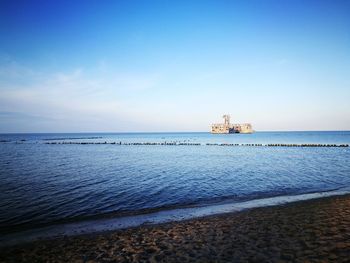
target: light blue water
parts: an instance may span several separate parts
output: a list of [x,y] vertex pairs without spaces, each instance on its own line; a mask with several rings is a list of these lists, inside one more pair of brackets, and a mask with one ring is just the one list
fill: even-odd
[[[0,135],[0,172],[0,233],[5,233],[68,221],[78,221],[93,217],[114,216],[129,212],[137,213],[145,210],[211,204],[219,202],[251,200],[269,197],[327,191],[350,186],[350,148],[299,148],[267,147],[232,147],[206,146],[205,143],[313,143],[350,144],[350,132],[258,132],[250,135],[237,134],[223,135],[212,135],[208,133],[98,134],[24,134]],[[187,142],[202,143],[202,146],[150,146],[101,144],[95,145],[81,145],[75,144],[53,145],[44,143],[52,140],[57,141],[106,142]]]

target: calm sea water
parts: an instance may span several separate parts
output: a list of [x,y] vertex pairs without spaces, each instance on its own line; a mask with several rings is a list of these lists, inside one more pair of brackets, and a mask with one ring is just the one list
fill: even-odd
[[[0,135],[0,213],[0,233],[4,233],[64,222],[142,212],[154,209],[169,209],[175,207],[206,205],[216,203],[258,199],[268,197],[328,191],[350,186],[350,147],[342,148],[294,148],[272,147],[224,147],[203,145],[207,143],[312,143],[350,144],[350,131],[342,132],[259,132],[249,135],[238,134],[224,135],[212,135],[208,133],[142,133],[120,134],[22,134]],[[51,141],[94,142],[185,142],[202,143],[202,146],[168,146],[116,145],[110,144],[86,145],[70,144],[58,145],[44,144]]]

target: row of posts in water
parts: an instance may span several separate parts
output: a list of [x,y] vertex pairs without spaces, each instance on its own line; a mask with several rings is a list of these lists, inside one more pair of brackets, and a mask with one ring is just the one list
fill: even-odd
[[92,145],[102,144],[107,145],[105,144],[118,145],[138,145],[153,146],[157,145],[176,146],[204,146],[202,145],[211,146],[234,146],[257,147],[349,147],[349,144],[250,144],[244,143],[246,144],[216,143],[208,143],[204,144],[200,143],[180,142],[128,142],[91,142],[58,142],[45,142],[45,144],[70,144],[89,145],[94,144]]

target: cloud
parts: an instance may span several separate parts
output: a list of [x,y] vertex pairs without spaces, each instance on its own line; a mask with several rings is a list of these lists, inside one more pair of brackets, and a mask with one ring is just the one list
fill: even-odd
[[[55,120],[54,126],[66,126],[66,130],[76,130],[77,126],[79,130],[106,130],[106,126],[113,130],[134,129],[137,124],[133,120],[140,116],[127,101],[127,97],[131,94],[143,92],[156,87],[159,78],[157,74],[146,74],[118,73],[111,70],[100,72],[98,68],[86,70],[82,68],[77,68],[69,72],[56,72],[49,74],[28,69],[13,62],[0,66],[0,75],[8,77],[0,82],[0,111],[2,112],[0,122],[4,124],[4,118],[12,118],[12,122],[17,121],[19,126],[23,124],[23,118],[38,123],[38,130],[42,125],[42,120]],[[26,82],[18,81],[19,76]],[[40,116],[41,121],[33,116]]]
[[16,112],[0,111],[0,120],[11,120],[15,118],[16,119],[26,119],[35,120],[46,121],[50,121],[53,119],[35,115],[29,114],[21,112]]

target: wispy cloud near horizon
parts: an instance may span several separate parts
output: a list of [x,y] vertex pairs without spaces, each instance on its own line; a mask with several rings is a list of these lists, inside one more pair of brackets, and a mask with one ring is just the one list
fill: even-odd
[[[13,118],[12,122],[27,117],[33,122],[43,119],[33,117],[38,115],[47,120],[52,120],[51,124],[54,131],[55,123],[59,125],[64,122],[68,131],[77,129],[78,122],[80,126],[77,130],[82,131],[86,130],[91,131],[102,131],[107,127],[112,130],[123,129],[128,130],[128,126],[136,129],[133,119],[137,119],[133,112],[132,105],[128,105],[124,98],[129,93],[144,91],[152,88],[156,85],[158,76],[154,74],[148,75],[105,73],[98,75],[91,76],[82,68],[78,68],[70,72],[57,72],[50,74],[46,74],[42,72],[36,72],[23,66],[19,66],[16,62],[0,67],[0,75],[7,75],[6,83],[2,82],[0,86],[1,91],[0,96],[0,100],[1,104],[0,109],[3,113],[14,113],[5,115]],[[18,84],[19,76],[28,82]],[[105,125],[96,129],[95,124],[101,124]],[[39,125],[35,131],[39,131],[44,128]],[[95,69],[91,69],[90,72],[99,72]],[[6,131],[5,125],[3,128],[2,133]],[[17,131],[26,131],[25,126],[22,130]]]

